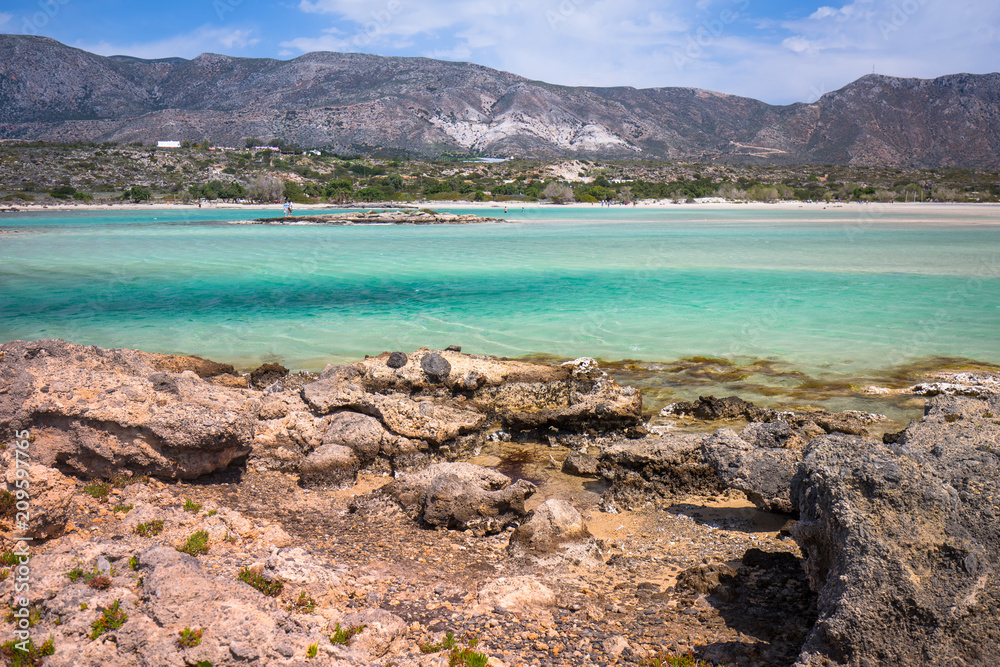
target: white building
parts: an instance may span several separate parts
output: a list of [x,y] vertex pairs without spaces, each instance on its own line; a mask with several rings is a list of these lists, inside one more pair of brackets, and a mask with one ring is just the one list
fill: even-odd
[[157,141],[157,148],[181,148],[181,141]]

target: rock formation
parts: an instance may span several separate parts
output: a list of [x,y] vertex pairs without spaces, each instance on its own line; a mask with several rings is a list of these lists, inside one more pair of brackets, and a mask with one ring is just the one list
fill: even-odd
[[353,364],[328,368],[316,382],[275,365],[265,365],[251,374],[254,386],[267,388],[262,392],[209,381],[216,377],[232,377],[233,368],[200,359],[75,345],[57,340],[7,343],[0,348],[0,437],[22,430],[30,430],[36,462],[79,475],[109,478],[124,471],[159,477],[189,479],[227,467],[236,458],[247,456],[253,466],[300,472],[304,484],[350,484],[359,469],[390,472],[421,468],[465,441],[485,438],[491,430],[523,431],[553,428],[567,432],[641,431],[641,394],[632,388],[620,387],[594,366],[582,370],[575,366],[553,367],[463,354],[455,351],[382,354]]
[[802,517],[791,531],[807,555],[806,565],[812,586],[819,592],[819,620],[804,647],[799,664],[818,665],[828,658],[849,665],[995,664],[1000,660],[1000,627],[995,620],[1000,609],[1000,531],[997,520],[1000,509],[1000,419],[1000,398],[987,401],[937,396],[928,403],[925,418],[910,425],[896,444],[888,445],[854,436],[830,435],[815,439],[809,446],[792,487],[792,498]]

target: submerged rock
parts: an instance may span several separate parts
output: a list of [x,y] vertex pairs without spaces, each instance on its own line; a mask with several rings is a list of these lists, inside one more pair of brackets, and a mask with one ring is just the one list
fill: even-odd
[[803,648],[799,665],[817,665],[828,659],[851,665],[1000,664],[1000,626],[996,621],[1000,603],[1000,486],[1000,424],[991,416],[1000,414],[1000,398],[985,401],[953,397],[936,397],[927,405],[925,418],[910,425],[892,444],[841,434],[824,436],[810,443],[792,488],[791,500],[800,509],[800,520],[791,531],[807,556],[806,566],[811,585],[819,594],[819,619]]

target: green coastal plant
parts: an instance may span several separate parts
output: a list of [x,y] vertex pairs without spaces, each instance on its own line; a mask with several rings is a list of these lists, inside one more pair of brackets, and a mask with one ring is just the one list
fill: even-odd
[[27,650],[22,650],[16,646],[21,642],[11,640],[0,645],[0,653],[4,663],[13,667],[35,667],[43,664],[44,658],[55,653],[54,640],[51,634],[41,646],[35,646],[30,637],[24,646]]
[[716,667],[706,660],[700,660],[695,658],[693,652],[689,651],[688,653],[682,654],[669,654],[661,652],[651,657],[640,659],[638,663],[639,667]]
[[354,635],[358,634],[364,630],[366,626],[365,625],[355,626],[351,626],[343,629],[338,621],[335,627],[334,631],[330,638],[331,643],[338,645],[349,645]]
[[209,539],[209,535],[207,531],[202,530],[196,532],[190,536],[184,546],[178,548],[178,551],[194,556],[208,553],[209,549],[208,543]]
[[89,636],[91,640],[97,639],[102,634],[110,630],[118,629],[127,621],[128,617],[120,608],[120,600],[116,600],[108,607],[100,610],[102,615],[91,624],[92,631]]
[[103,481],[95,481],[84,486],[83,491],[87,494],[100,501],[105,501],[110,493],[111,485]]
[[142,523],[138,523],[134,531],[137,535],[144,537],[150,537],[158,535],[162,532],[164,525],[164,521],[158,519],[150,522]]
[[202,508],[202,504],[197,503],[193,502],[190,498],[186,498],[183,507],[184,511],[196,513]]
[[113,511],[117,513],[118,512],[124,512],[126,513],[132,510],[134,506],[133,504],[118,504],[113,507]]
[[13,516],[16,506],[16,497],[9,491],[5,489],[0,491],[0,516],[5,517]]
[[306,591],[301,591],[297,599],[287,607],[288,611],[311,612],[315,611],[316,604],[315,600],[310,596],[307,595]]
[[275,580],[268,580],[261,575],[252,571],[248,568],[242,568],[237,575],[237,580],[248,584],[262,593],[268,596],[275,597],[279,596],[283,589],[283,582]]
[[192,648],[198,646],[200,643],[205,629],[201,628],[194,630],[186,626],[179,634],[178,645],[183,648]]
[[[478,638],[471,633],[467,633],[459,640],[452,631],[448,631],[442,640],[418,645],[421,651],[426,654],[442,651],[449,651],[449,667],[485,667],[489,660],[488,656],[474,650],[479,644]],[[465,645],[459,644],[460,640]]]
[[315,658],[318,653],[319,644],[318,642],[309,646],[306,654],[307,658]]

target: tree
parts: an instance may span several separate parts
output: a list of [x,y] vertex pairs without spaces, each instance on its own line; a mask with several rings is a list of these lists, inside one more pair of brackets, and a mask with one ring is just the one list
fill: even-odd
[[283,197],[289,201],[297,203],[307,203],[310,201],[299,184],[293,181],[285,181],[283,189]]
[[145,186],[134,185],[123,194],[122,199],[130,199],[133,201],[145,201],[151,199],[151,191]]
[[277,178],[268,174],[257,174],[250,178],[248,184],[248,193],[251,199],[258,201],[276,201],[282,196],[283,188],[283,183]]
[[541,193],[543,197],[550,199],[554,204],[562,204],[574,200],[572,189],[568,185],[554,182],[547,185]]
[[335,203],[345,203],[351,199],[353,187],[352,182],[348,179],[329,181],[323,189],[323,195],[331,201]]

